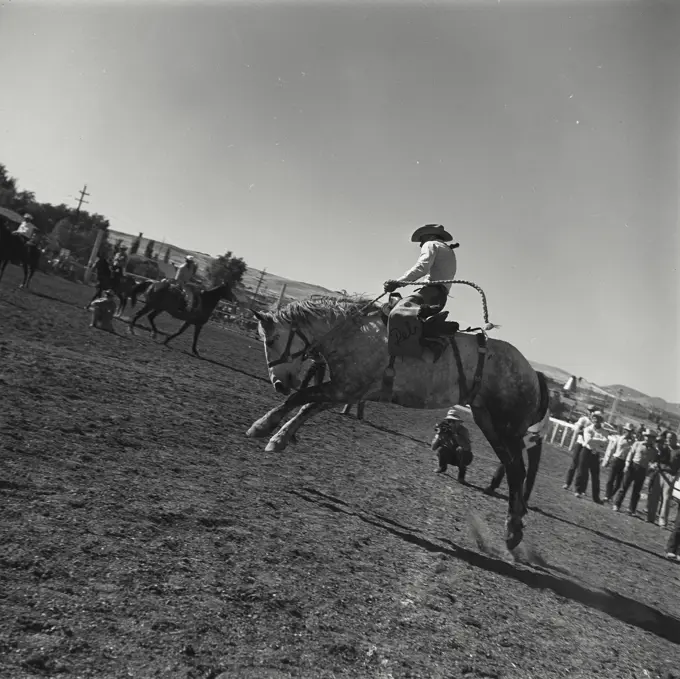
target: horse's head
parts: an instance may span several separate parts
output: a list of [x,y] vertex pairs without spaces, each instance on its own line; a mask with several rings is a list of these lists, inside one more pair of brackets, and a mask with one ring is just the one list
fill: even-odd
[[302,331],[293,322],[288,323],[269,314],[253,311],[259,322],[258,331],[264,343],[269,375],[270,380],[277,392],[286,395],[300,386],[299,374],[310,347],[310,342]]
[[230,302],[238,302],[233,292],[231,283],[225,279],[219,287],[220,295],[220,299],[226,300]]

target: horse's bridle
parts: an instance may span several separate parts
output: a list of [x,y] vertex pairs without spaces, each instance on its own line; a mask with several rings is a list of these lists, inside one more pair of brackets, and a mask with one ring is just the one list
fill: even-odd
[[[306,337],[297,326],[291,325],[286,345],[281,355],[278,359],[268,362],[267,367],[271,368],[282,363],[286,363],[301,356],[304,361],[312,346],[312,345]],[[302,349],[291,354],[290,349],[293,341],[296,335],[303,341],[304,345]]]

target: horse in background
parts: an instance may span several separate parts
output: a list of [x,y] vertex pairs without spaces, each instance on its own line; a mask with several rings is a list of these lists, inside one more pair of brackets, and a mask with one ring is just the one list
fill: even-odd
[[148,314],[148,319],[152,329],[152,336],[155,340],[158,331],[153,320],[160,314],[166,312],[174,318],[185,321],[179,330],[165,339],[164,345],[168,345],[170,341],[180,335],[190,326],[194,325],[194,334],[192,346],[192,353],[198,357],[197,342],[202,328],[210,319],[219,301],[224,299],[233,302],[237,302],[230,283],[226,282],[209,290],[204,290],[198,293],[195,306],[187,308],[186,300],[181,289],[170,281],[166,279],[161,281],[143,281],[134,286],[130,294],[131,301],[133,308],[140,293],[146,292],[146,298],[145,303],[141,310],[134,315],[130,322],[129,329],[130,334],[134,334],[134,329],[138,320]]
[[97,278],[96,290],[90,302],[86,305],[85,309],[89,309],[91,305],[96,299],[101,298],[106,290],[113,290],[119,301],[119,304],[115,316],[120,318],[127,305],[128,299],[132,300],[131,293],[138,284],[134,276],[113,269],[109,263],[104,257],[100,256],[94,266]]
[[32,242],[25,242],[22,237],[12,232],[5,221],[1,219],[0,224],[0,280],[9,262],[23,267],[24,275],[20,288],[28,288],[34,274],[38,267],[41,255],[41,251],[38,245]]
[[379,305],[362,302],[310,301],[294,302],[275,312],[255,314],[259,321],[259,330],[264,344],[270,380],[277,392],[286,395],[300,386],[299,375],[302,363],[312,352],[323,356],[331,373],[330,381],[300,389],[253,424],[246,434],[252,437],[265,437],[276,430],[286,415],[298,407],[299,412],[270,439],[266,450],[283,450],[294,433],[311,417],[338,404],[366,401],[381,401],[417,409],[437,409],[469,404],[475,421],[506,470],[509,488],[506,539],[507,548],[513,550],[523,539],[523,517],[528,510],[522,494],[526,472],[523,459],[524,437],[532,425],[549,426],[549,394],[544,376],[536,372],[520,351],[507,342],[487,338],[485,333],[458,332],[450,337],[436,363],[426,356],[389,356],[387,316]]

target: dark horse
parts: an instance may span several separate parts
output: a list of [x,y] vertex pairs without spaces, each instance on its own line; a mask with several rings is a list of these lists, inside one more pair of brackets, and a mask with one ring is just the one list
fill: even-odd
[[137,298],[132,296],[133,291],[138,285],[136,279],[131,275],[124,274],[117,271],[113,271],[106,260],[100,259],[95,266],[95,270],[97,275],[97,286],[95,294],[85,308],[89,308],[92,302],[96,299],[102,297],[104,291],[109,289],[113,290],[119,300],[119,306],[115,316],[120,316],[126,307],[128,299],[131,299],[133,307]]
[[41,252],[38,246],[33,243],[26,243],[22,237],[10,231],[9,227],[4,223],[0,223],[0,280],[9,262],[23,266],[24,274],[24,278],[20,288],[28,287],[34,273],[38,266],[40,260]]
[[156,339],[157,329],[153,321],[160,313],[166,312],[175,318],[184,321],[178,332],[165,338],[165,345],[185,331],[190,325],[194,325],[194,334],[192,346],[192,352],[198,357],[197,342],[202,328],[209,320],[219,301],[223,299],[233,302],[237,301],[233,294],[230,283],[225,282],[221,285],[199,293],[200,303],[198,309],[187,309],[183,293],[179,288],[167,280],[157,282],[144,281],[136,285],[130,293],[131,300],[134,307],[138,293],[146,292],[146,300],[142,309],[134,315],[130,322],[129,330],[133,335],[136,322],[148,313],[148,319],[152,328],[153,338]]

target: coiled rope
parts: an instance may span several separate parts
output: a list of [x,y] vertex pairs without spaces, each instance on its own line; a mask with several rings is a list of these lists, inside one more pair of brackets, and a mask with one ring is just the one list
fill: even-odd
[[442,280],[430,281],[426,283],[420,282],[407,282],[392,280],[387,282],[398,286],[396,287],[417,286],[423,287],[427,285],[459,284],[468,286],[478,291],[482,299],[483,312],[485,325],[484,330],[485,332],[501,327],[489,321],[489,316],[487,300],[485,293],[481,287],[472,281],[460,280],[455,280]]
[[[407,282],[392,280],[386,282],[397,287],[434,285],[443,284],[457,284],[466,285],[473,288],[478,291],[482,298],[483,311],[485,324],[484,328],[473,329],[476,330],[481,330],[485,333],[501,326],[489,322],[488,306],[485,293],[482,288],[475,283],[470,281],[458,280],[448,280],[424,282]],[[311,343],[307,351],[308,356],[312,357],[318,353],[318,349],[323,341],[339,331],[345,325],[342,321],[331,327],[331,328],[319,338]],[[372,306],[389,292],[385,291],[349,316],[348,319],[357,319],[362,317],[374,307]],[[470,327],[465,332],[474,330]]]

